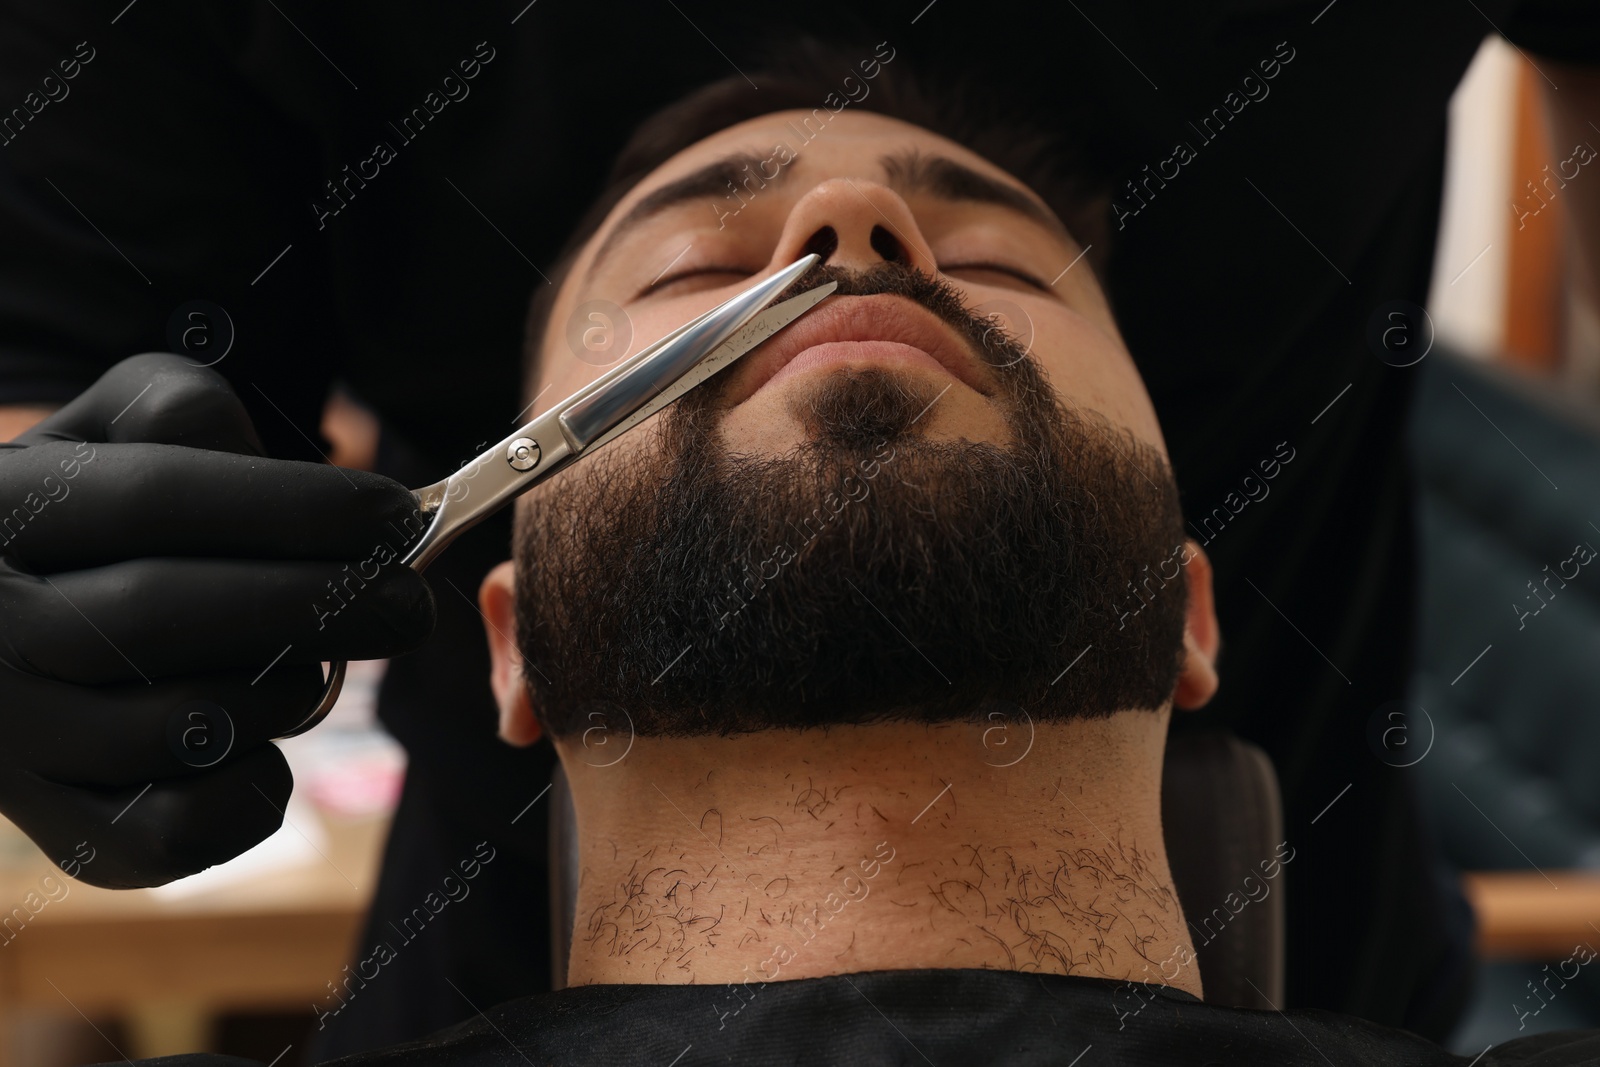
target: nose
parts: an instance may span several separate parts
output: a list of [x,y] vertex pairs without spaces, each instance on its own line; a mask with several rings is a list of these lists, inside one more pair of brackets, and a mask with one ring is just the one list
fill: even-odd
[[937,273],[937,263],[907,204],[895,191],[875,181],[856,178],[832,178],[820,183],[794,204],[775,250],[773,266],[782,266],[812,252],[827,264],[863,270],[882,262],[896,262],[931,276]]

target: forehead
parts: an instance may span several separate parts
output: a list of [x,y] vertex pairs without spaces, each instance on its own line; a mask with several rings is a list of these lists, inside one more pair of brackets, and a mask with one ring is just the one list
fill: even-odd
[[[803,188],[834,177],[883,178],[885,170],[881,157],[910,149],[929,155],[946,158],[1023,192],[1047,215],[1052,214],[1042,200],[1014,176],[958,143],[919,126],[895,118],[864,111],[846,111],[836,114],[819,109],[778,111],[729,126],[679,151],[646,176],[613,208],[580,255],[574,275],[584,274],[616,225],[653,192],[690,175],[712,161],[740,154],[765,159],[784,149],[772,162],[793,157],[782,169],[784,182]],[[818,115],[827,117],[826,125],[820,125]]]
[[895,149],[912,146],[956,160],[979,171],[1024,188],[1014,177],[960,144],[915,124],[867,111],[846,111],[830,116],[826,109],[817,109],[829,121],[819,129],[818,112],[801,110],[778,111],[730,126],[680,151],[653,171],[620,206],[623,211],[653,188],[685,175],[712,158],[743,150],[764,155],[781,143],[791,149],[797,157],[790,166],[799,172],[814,167],[819,173],[835,165],[854,165],[864,168],[866,177],[881,172],[877,158]]

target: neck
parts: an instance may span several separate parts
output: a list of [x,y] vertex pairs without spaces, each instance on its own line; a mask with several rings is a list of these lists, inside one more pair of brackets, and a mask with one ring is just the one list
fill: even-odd
[[567,984],[620,983],[675,984],[786,980],[872,970],[979,967],[1158,982],[1202,994],[1192,946],[1172,883],[1160,824],[1160,783],[1167,713],[1124,712],[1104,720],[1032,726],[1020,722],[1006,728],[896,723],[684,739],[637,739],[625,761],[596,767],[575,739],[558,744],[573,793],[581,845],[580,880]]

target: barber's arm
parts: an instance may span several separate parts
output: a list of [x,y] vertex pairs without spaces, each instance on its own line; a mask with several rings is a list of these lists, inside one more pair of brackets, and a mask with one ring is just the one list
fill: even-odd
[[[105,886],[156,885],[232,858],[277,829],[293,782],[270,738],[292,729],[315,705],[323,660],[386,657],[416,647],[432,629],[433,599],[409,568],[372,568],[375,548],[395,544],[412,500],[400,485],[376,475],[265,455],[315,455],[316,420],[338,362],[322,248],[307,241],[303,189],[315,186],[307,103],[262,92],[248,60],[295,30],[266,5],[170,4],[163,18],[134,7],[115,18],[89,0],[8,0],[0,17],[0,111],[12,120],[0,133],[0,442],[0,532],[0,808],[70,875]],[[225,308],[238,332],[212,356],[126,355],[169,346],[173,315],[199,297]],[[323,74],[309,70],[304,81],[312,101]]]

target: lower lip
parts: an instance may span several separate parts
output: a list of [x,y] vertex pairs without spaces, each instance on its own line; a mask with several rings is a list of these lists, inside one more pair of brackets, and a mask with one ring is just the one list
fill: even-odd
[[861,363],[933,369],[949,377],[949,370],[924,350],[904,343],[881,340],[827,342],[804,349],[777,371],[761,388],[774,385],[788,378],[805,373],[813,369]]

